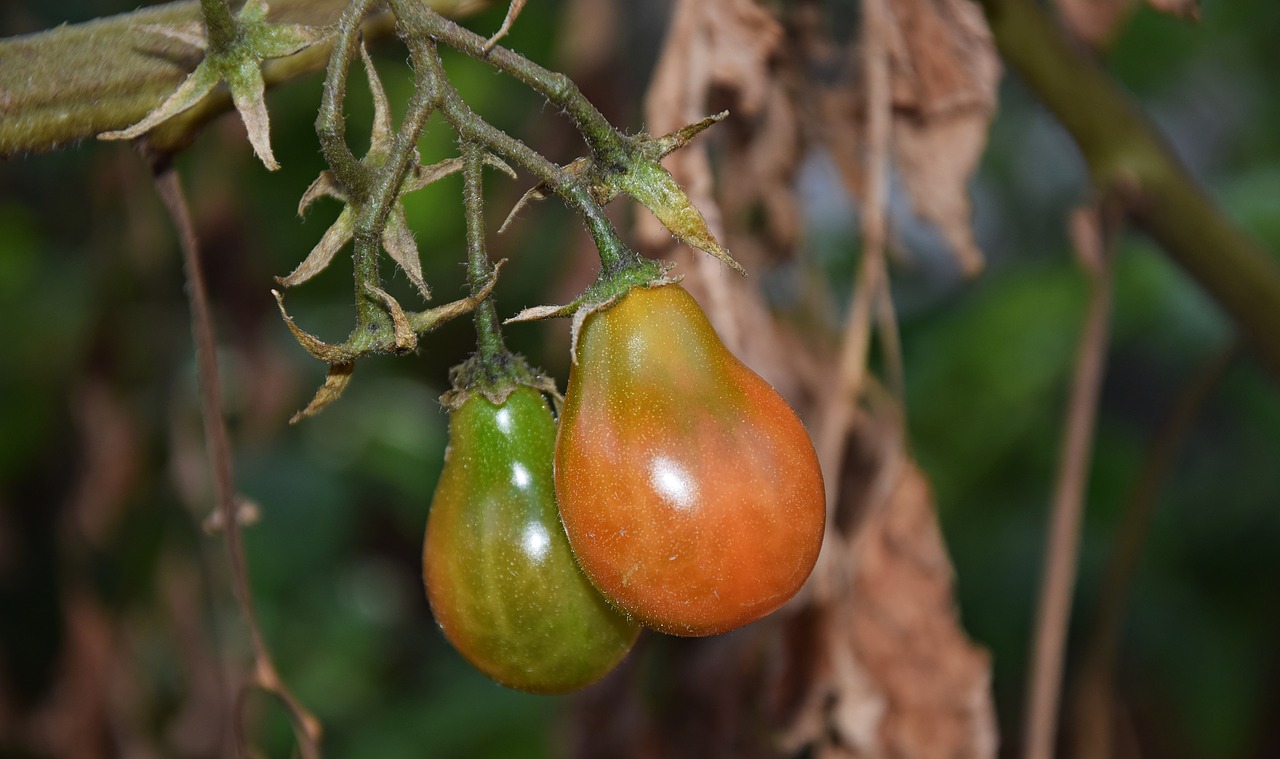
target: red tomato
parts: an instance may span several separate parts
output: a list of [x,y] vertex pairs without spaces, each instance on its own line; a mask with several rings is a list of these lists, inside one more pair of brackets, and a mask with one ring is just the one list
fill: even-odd
[[826,523],[823,482],[814,448],[800,420],[775,390],[725,349],[697,302],[679,285],[634,289],[614,305],[586,317],[580,333],[557,438],[555,481],[561,516],[574,553],[587,576],[614,604],[648,626],[670,634],[700,636],[728,631],[769,614],[794,595],[814,568]]

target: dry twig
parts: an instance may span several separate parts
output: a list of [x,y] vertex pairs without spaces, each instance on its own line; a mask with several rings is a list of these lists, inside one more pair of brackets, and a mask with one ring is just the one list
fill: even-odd
[[1194,374],[1175,400],[1152,439],[1133,490],[1128,500],[1103,579],[1093,627],[1070,710],[1073,715],[1073,755],[1085,759],[1107,759],[1111,757],[1115,731],[1112,686],[1127,602],[1158,499],[1172,472],[1178,456],[1205,404],[1230,368],[1241,355],[1242,345],[1233,342],[1209,358]]
[[[186,199],[177,173],[166,156],[152,158],[152,170],[156,188],[178,231],[186,277],[197,360],[202,416],[215,493],[216,507],[222,515],[228,559],[232,575],[232,590],[249,631],[255,661],[249,682],[276,696],[288,711],[303,759],[319,759],[321,725],[280,679],[256,617],[238,519],[229,441],[224,417],[217,367],[215,334],[198,253],[198,244]],[[244,694],[242,689],[235,712],[235,729],[239,734]],[[244,754],[245,742],[237,741],[237,751]]]
[[1033,641],[1033,658],[1028,678],[1024,759],[1051,759],[1053,755],[1067,630],[1076,572],[1076,559],[1099,398],[1108,343],[1112,302],[1112,269],[1104,238],[1102,214],[1095,208],[1077,209],[1071,217],[1071,234],[1080,265],[1089,278],[1090,296],[1077,350],[1074,374],[1064,423],[1063,442],[1046,541],[1047,552]]

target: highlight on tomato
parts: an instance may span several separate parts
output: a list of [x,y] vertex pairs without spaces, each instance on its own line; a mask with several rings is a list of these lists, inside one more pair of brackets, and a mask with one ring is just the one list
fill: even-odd
[[502,403],[495,403],[480,392],[465,394],[450,415],[450,445],[429,514],[423,556],[424,579],[431,608],[446,637],[467,660],[492,679],[516,689],[540,693],[561,693],[588,685],[614,668],[630,649],[640,627],[612,608],[583,575],[575,562],[557,513],[552,472],[556,427],[551,411],[539,390],[517,385]]
[[634,288],[614,304],[586,316],[578,335],[556,446],[555,482],[562,520],[577,559],[592,582],[617,606],[649,627],[671,634],[699,637],[728,631],[770,614],[796,593],[813,569],[826,525],[823,480],[811,439],[792,409],[771,386],[726,350],[697,302],[678,284]]

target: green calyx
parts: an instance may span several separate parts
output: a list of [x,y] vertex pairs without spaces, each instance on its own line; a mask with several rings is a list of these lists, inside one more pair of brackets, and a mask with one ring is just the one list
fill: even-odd
[[248,137],[255,152],[269,170],[279,169],[270,146],[268,116],[264,98],[265,84],[260,65],[267,60],[290,56],[331,36],[330,30],[302,25],[271,24],[267,22],[267,4],[262,0],[251,0],[233,17],[224,0],[202,0],[203,23],[145,27],[146,31],[177,40],[206,52],[203,60],[171,95],[141,121],[128,128],[99,135],[102,140],[135,139],[199,103],[221,82],[226,82],[235,106],[244,121]]
[[555,385],[554,379],[531,367],[523,357],[505,350],[490,352],[482,349],[450,370],[451,389],[440,397],[441,404],[451,412],[456,411],[473,395],[479,394],[495,405],[501,406],[514,391],[521,387],[527,387],[551,397],[557,410],[561,407],[563,399]]

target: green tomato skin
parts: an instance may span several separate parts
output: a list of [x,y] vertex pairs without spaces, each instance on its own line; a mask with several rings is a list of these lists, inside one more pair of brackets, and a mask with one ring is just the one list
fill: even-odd
[[554,492],[553,462],[556,427],[552,414],[540,392],[520,385],[500,407],[478,393],[470,395],[450,416],[450,445],[429,513],[423,557],[424,579],[431,608],[446,637],[465,658],[491,678],[511,688],[539,693],[562,693],[589,685],[614,668],[632,647],[640,627],[612,608],[577,567],[558,514]]

